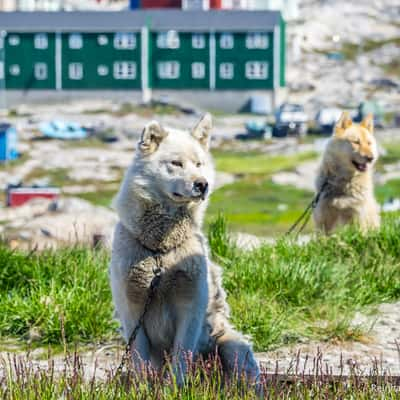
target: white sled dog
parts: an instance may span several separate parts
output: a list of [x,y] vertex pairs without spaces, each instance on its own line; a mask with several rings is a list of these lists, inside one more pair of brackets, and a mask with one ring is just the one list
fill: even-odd
[[201,231],[208,196],[213,186],[214,170],[209,150],[210,132],[212,123],[210,114],[206,114],[190,132],[163,128],[158,122],[152,121],[144,128],[133,163],[127,171],[114,204],[120,219],[115,229],[110,268],[111,287],[117,316],[120,321],[124,338],[127,342],[143,311],[155,267],[161,267],[161,279],[132,347],[133,360],[136,367],[145,361],[160,370],[167,354],[172,361],[173,369],[178,382],[182,383],[187,369],[186,360],[189,353],[193,358],[218,353],[225,372],[243,374],[252,380],[258,377],[259,369],[250,344],[244,336],[233,328],[229,321],[229,309],[221,282],[221,268],[210,261],[206,241]]

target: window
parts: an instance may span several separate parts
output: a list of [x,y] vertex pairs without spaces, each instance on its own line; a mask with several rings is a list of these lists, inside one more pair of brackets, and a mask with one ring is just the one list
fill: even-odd
[[205,64],[201,62],[195,62],[191,64],[191,68],[192,78],[195,79],[204,79],[205,75]]
[[34,76],[36,80],[46,80],[47,78],[47,64],[45,63],[36,63],[34,66]]
[[223,33],[222,35],[221,33],[219,44],[220,42],[220,47],[224,49],[232,49],[234,46],[234,39],[233,34],[227,33]]
[[48,47],[48,41],[47,34],[43,33],[39,33],[34,35],[34,47],[37,49],[47,49]]
[[192,34],[192,48],[198,49],[202,49],[205,48],[205,42],[206,42],[204,34]]
[[20,75],[21,69],[20,71],[20,66],[16,64],[12,64],[14,65],[10,65],[9,69],[9,73],[14,76],[16,76]]
[[233,79],[234,75],[234,67],[233,63],[221,63],[219,67],[219,75],[221,79]]
[[180,66],[179,62],[175,61],[166,61],[164,62],[158,62],[157,67],[158,77],[162,79],[176,79],[179,77],[180,73]]
[[247,62],[245,66],[245,74],[247,79],[262,79],[264,80],[268,78],[268,63],[264,62],[254,61],[250,61],[252,62]]
[[109,69],[106,65],[99,65],[97,68],[97,72],[99,76],[104,76],[108,75]]
[[134,62],[122,61],[117,61],[119,62],[114,62],[113,70],[113,74],[115,79],[135,79],[136,77],[136,63]]
[[136,37],[134,33],[116,33],[114,36],[114,47],[117,49],[134,49],[136,46]]
[[101,46],[107,45],[108,43],[108,37],[106,35],[102,34],[100,35],[98,35],[97,40],[98,44]]
[[178,49],[180,45],[180,41],[178,32],[173,30],[170,30],[170,31],[158,33],[157,38],[157,47],[159,48]]
[[78,33],[76,34],[70,34],[69,37],[69,48],[72,49],[79,49],[83,47],[83,42],[82,35]]
[[269,44],[268,37],[266,33],[248,33],[246,36],[246,47],[249,49],[267,49]]
[[9,45],[14,46],[18,46],[20,43],[20,39],[18,35],[10,35],[8,39],[8,41]]
[[83,77],[83,65],[80,63],[70,63],[68,67],[68,73],[69,79],[74,80],[81,80]]

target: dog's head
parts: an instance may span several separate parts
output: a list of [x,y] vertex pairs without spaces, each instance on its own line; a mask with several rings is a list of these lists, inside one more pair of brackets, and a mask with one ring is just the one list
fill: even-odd
[[376,161],[378,157],[377,145],[373,133],[374,129],[373,124],[373,117],[371,114],[365,117],[360,124],[355,124],[352,120],[347,112],[344,112],[335,127],[334,135],[332,140],[334,144],[333,148],[335,157],[340,160],[340,167],[356,173],[366,173]]
[[177,204],[199,202],[206,199],[213,185],[214,171],[209,150],[210,134],[212,126],[211,114],[206,114],[200,120],[190,131],[184,131],[165,128],[155,121],[150,122],[143,130],[138,148],[137,162],[142,166],[141,171],[143,175],[144,189],[156,197],[166,198]]

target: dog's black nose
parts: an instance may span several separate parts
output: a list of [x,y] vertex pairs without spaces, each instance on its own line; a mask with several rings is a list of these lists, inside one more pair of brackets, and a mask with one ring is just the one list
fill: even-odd
[[208,182],[203,178],[201,178],[194,181],[193,186],[194,189],[198,192],[202,194],[204,194],[207,192],[208,186]]
[[370,156],[366,156],[368,157],[365,157],[367,162],[372,162],[374,159],[374,157]]

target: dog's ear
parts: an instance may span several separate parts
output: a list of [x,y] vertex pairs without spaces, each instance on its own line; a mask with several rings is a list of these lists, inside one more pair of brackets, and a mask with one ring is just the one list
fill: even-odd
[[373,114],[370,113],[365,117],[364,118],[360,124],[361,126],[365,128],[371,133],[375,132],[374,131],[374,121]]
[[139,142],[139,148],[142,153],[146,154],[150,154],[157,150],[161,142],[168,134],[161,126],[157,121],[150,121],[145,127],[142,133],[141,138]]
[[207,113],[200,119],[200,120],[193,129],[191,133],[194,138],[199,141],[202,146],[208,151],[210,139],[210,134],[212,127],[212,119],[211,114]]
[[346,111],[344,112],[343,112],[338,122],[336,123],[334,133],[336,134],[334,135],[338,137],[342,136],[345,130],[352,125],[352,120],[348,112]]

